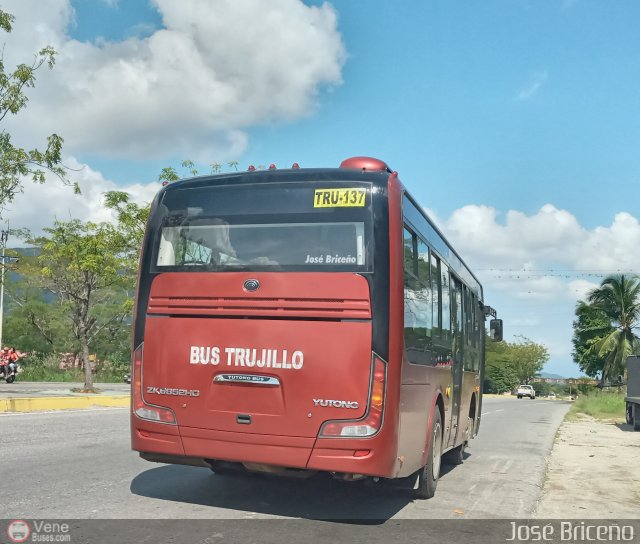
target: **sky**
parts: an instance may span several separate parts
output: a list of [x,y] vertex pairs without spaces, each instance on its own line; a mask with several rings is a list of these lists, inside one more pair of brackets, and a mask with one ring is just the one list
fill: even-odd
[[332,2],[289,0],[3,0],[1,7],[16,16],[13,33],[3,36],[6,67],[29,61],[38,49],[50,44],[59,52],[54,70],[40,70],[26,109],[2,123],[17,145],[42,147],[49,133],[61,134],[70,178],[80,183],[83,195],[77,196],[54,179],[43,185],[26,184],[24,192],[2,212],[2,220],[37,231],[58,219],[110,220],[110,214],[102,205],[102,193],[117,188],[129,191],[137,202],[149,202],[159,188],[158,175],[164,166],[180,167],[182,159],[194,160],[203,174],[216,162],[228,171],[235,160],[241,170],[253,165],[333,167],[349,156],[368,155],[385,160],[454,245],[485,287],[485,302],[496,308],[511,342],[523,336],[547,346],[551,357],[544,370],[566,376],[579,375],[571,356],[571,329],[575,305],[608,274],[640,271],[640,31],[640,4],[635,0],[478,0],[467,2],[444,0],[336,0]]

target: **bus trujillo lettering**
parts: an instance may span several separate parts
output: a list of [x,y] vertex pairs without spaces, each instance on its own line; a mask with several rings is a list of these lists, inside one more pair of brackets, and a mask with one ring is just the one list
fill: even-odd
[[[467,443],[479,432],[484,364],[485,318],[496,313],[483,303],[483,290],[477,279],[384,162],[363,156],[344,160],[339,168],[255,171],[190,178],[167,185],[158,193],[152,205],[141,256],[134,322],[131,431],[133,449],[149,461],[210,467],[214,472],[237,469],[296,475],[326,472],[340,479],[399,480],[421,498],[434,496],[442,460],[460,464]],[[502,322],[493,318],[490,331],[495,340],[501,339]]]

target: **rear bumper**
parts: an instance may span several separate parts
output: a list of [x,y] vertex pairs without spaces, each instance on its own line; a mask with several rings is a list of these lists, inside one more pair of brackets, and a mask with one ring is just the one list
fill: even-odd
[[224,431],[218,431],[184,427],[179,427],[186,456],[237,462],[260,463],[305,469],[315,441],[314,438],[262,435]]
[[156,462],[202,466],[209,466],[208,461],[225,461],[237,463],[251,463],[301,469],[392,478],[396,476],[395,452],[390,452],[381,436],[368,439],[321,439],[302,437],[263,435],[172,426],[140,421],[134,416],[136,424],[132,426],[132,449],[138,451],[144,459]]

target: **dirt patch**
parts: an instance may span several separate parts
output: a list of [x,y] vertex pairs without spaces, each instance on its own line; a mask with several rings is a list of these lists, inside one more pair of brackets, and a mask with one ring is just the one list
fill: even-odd
[[548,462],[542,497],[537,507],[535,518],[638,518],[640,508],[640,432],[634,432],[631,426],[613,421],[600,421],[580,413],[575,420],[565,420],[560,427]]

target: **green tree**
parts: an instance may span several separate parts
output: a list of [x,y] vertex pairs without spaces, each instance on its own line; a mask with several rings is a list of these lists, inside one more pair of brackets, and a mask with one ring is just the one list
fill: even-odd
[[520,336],[518,342],[510,344],[510,355],[513,366],[520,383],[527,384],[542,370],[549,357],[548,349],[544,345],[536,343],[525,337]]
[[166,167],[162,169],[162,170],[158,178],[159,181],[166,182],[171,182],[176,181],[180,179],[180,177],[174,167]]
[[135,271],[144,236],[144,233],[150,210],[150,205],[140,205],[131,201],[129,193],[122,191],[111,191],[104,194],[105,198],[104,205],[115,213],[117,221],[116,233],[121,237],[120,242],[120,246],[127,252],[129,259],[129,267]]
[[198,173],[197,167],[196,169],[195,164],[192,160],[186,159],[181,162],[181,166],[187,169],[192,176],[196,176]]
[[487,392],[500,393],[513,390],[517,385],[528,383],[541,371],[549,356],[547,348],[524,337],[520,337],[518,342],[493,342],[487,337],[485,344],[486,354],[485,382],[484,387]]
[[572,340],[573,346],[572,357],[582,372],[591,377],[602,376],[606,360],[606,356],[601,356],[591,349],[595,344],[614,331],[610,320],[603,311],[581,300],[576,306],[575,312],[576,318],[573,323],[573,336]]
[[485,343],[486,349],[486,362],[484,382],[484,392],[500,394],[514,389],[519,383],[517,374],[514,368],[511,355],[510,345],[507,341],[497,342],[492,342],[487,335]]
[[592,345],[589,352],[605,359],[601,378],[602,384],[609,377],[624,373],[627,356],[638,352],[638,338],[633,330],[638,327],[640,318],[640,280],[637,276],[613,275],[604,279],[599,287],[592,290],[587,297],[593,307],[603,312],[610,321],[613,330],[604,336]]
[[79,344],[85,373],[85,390],[93,390],[93,378],[89,358],[90,348],[98,336],[107,329],[114,331],[123,326],[132,309],[132,293],[128,288],[132,282],[126,273],[127,265],[121,235],[110,225],[73,220],[68,222],[55,222],[53,227],[44,229],[45,235],[28,239],[29,243],[40,248],[40,253],[36,258],[36,270],[32,277],[34,284],[53,295],[63,306],[66,320]]
[[[62,164],[61,156],[63,140],[58,134],[51,134],[47,139],[47,145],[44,151],[36,148],[29,150],[14,146],[11,140],[11,135],[4,129],[0,129],[0,207],[12,201],[22,189],[23,178],[30,177],[35,182],[44,183],[46,171],[56,174],[67,186],[72,184],[66,177],[66,170]],[[0,123],[9,115],[16,115],[27,105],[28,99],[25,91],[35,86],[36,72],[45,65],[52,69],[55,63],[56,51],[48,45],[35,54],[31,64],[20,64],[12,71],[7,71],[2,56],[0,56]],[[11,33],[14,16],[0,9],[0,30]],[[78,184],[73,184],[75,191],[79,192]]]
[[20,278],[16,281],[11,281],[6,287],[6,293],[10,302],[9,309],[4,325],[4,338],[11,339],[9,343],[23,351],[34,351],[43,353],[60,352],[79,353],[79,346],[70,329],[65,323],[65,308],[61,301],[51,295],[37,285],[40,268],[37,263],[36,257],[21,257],[20,268]]

